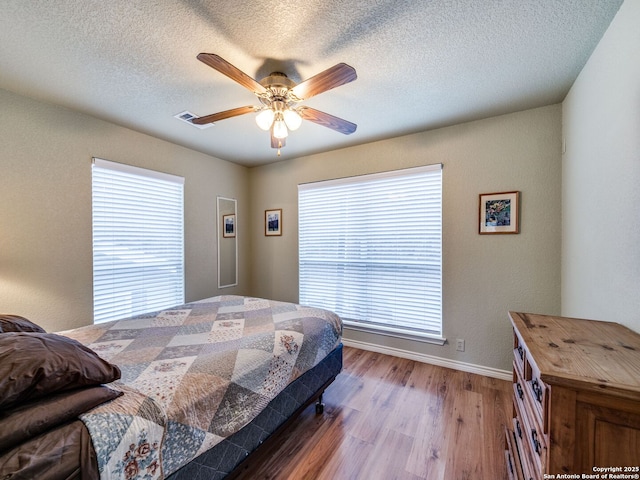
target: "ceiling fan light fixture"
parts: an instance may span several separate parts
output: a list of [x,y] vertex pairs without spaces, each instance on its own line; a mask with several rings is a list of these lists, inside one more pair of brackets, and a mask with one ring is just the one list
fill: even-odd
[[346,135],[355,132],[357,125],[342,119],[306,106],[296,107],[297,104],[314,96],[355,80],[357,76],[354,68],[344,63],[337,64],[300,83],[296,83],[281,72],[273,72],[258,82],[218,55],[210,53],[199,53],[197,59],[228,77],[255,94],[261,103],[261,107],[246,106],[232,109],[201,117],[194,118],[190,121],[195,125],[203,125],[249,113],[257,113],[256,122],[260,129],[271,132],[271,147],[277,149],[279,156],[289,132],[298,129],[304,119],[329,128]]
[[289,130],[293,131],[297,130],[300,126],[302,122],[302,118],[298,112],[292,109],[288,109],[283,112],[283,118],[285,123]]
[[259,113],[256,117],[256,122],[259,127],[263,130],[268,131],[271,127],[275,118],[275,114],[273,110],[269,108],[266,108]]
[[278,139],[282,139],[288,137],[288,132],[286,124],[282,116],[282,114],[278,114],[274,123],[273,124],[273,136]]

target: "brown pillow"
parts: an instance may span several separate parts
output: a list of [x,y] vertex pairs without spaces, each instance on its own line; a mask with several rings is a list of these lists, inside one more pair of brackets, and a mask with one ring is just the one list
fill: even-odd
[[45,333],[44,329],[34,323],[23,317],[15,315],[4,314],[0,314],[0,333],[13,332],[38,332]]
[[121,392],[105,386],[94,386],[53,394],[41,399],[25,403],[0,413],[0,452],[15,446],[50,429],[74,419],[80,415],[101,404],[120,396]]
[[6,409],[13,405],[45,396],[52,393],[81,387],[108,383],[120,378],[121,373],[118,367],[102,359],[92,350],[75,340],[55,334],[32,332],[11,332],[0,335],[0,409]]

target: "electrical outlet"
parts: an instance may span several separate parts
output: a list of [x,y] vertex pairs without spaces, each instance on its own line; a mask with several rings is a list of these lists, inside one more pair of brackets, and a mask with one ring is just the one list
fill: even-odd
[[457,339],[456,342],[456,350],[462,352],[466,351],[465,350],[465,340],[463,339]]

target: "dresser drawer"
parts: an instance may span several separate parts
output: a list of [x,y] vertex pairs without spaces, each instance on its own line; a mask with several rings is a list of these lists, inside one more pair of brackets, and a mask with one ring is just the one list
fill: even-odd
[[538,422],[543,429],[544,433],[548,433],[548,423],[545,415],[547,411],[549,394],[548,387],[540,378],[540,372],[535,363],[529,359],[525,366],[525,374],[526,390],[531,400],[531,405],[537,416]]
[[526,431],[521,420],[520,421],[517,416],[513,418],[513,442],[514,458],[519,458],[519,464],[523,479],[528,480],[541,480],[541,475],[540,471],[535,464],[529,445],[526,438]]
[[516,393],[514,397],[515,416],[513,420],[514,426],[514,432],[519,444],[522,445],[522,462],[528,464],[530,475],[535,478],[545,471],[547,460],[547,438],[541,430],[539,424],[528,403],[525,395],[524,399],[520,399]]
[[524,381],[520,372],[516,369],[516,365],[514,360],[513,381],[514,394],[520,401],[525,401],[525,395],[530,394],[524,390],[529,387]]
[[545,417],[541,416],[540,412],[536,407],[536,402],[531,384],[531,380],[525,381],[515,369],[514,371],[513,380],[514,384],[513,386],[515,399],[522,414],[527,416],[529,422],[537,431],[545,433],[544,425]]
[[529,480],[524,477],[520,456],[514,435],[514,431],[508,428],[505,428],[505,436],[506,442],[505,457],[507,468],[507,473],[510,480]]
[[513,348],[514,356],[514,370],[518,371],[522,377],[524,377],[526,357],[526,351],[523,343],[516,331],[514,329],[514,350]]

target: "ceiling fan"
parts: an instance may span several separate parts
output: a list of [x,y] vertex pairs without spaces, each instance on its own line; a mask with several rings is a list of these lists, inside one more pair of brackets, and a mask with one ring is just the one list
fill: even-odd
[[344,63],[340,63],[298,84],[281,72],[274,72],[258,82],[216,54],[201,53],[196,57],[202,62],[230,78],[254,93],[263,105],[257,106],[244,106],[192,119],[192,123],[202,125],[254,112],[258,113],[255,121],[261,129],[271,132],[271,148],[278,148],[278,157],[281,148],[285,146],[289,130],[296,130],[304,119],[347,135],[356,131],[357,125],[348,121],[303,105],[299,103],[321,93],[357,79],[356,69]]

